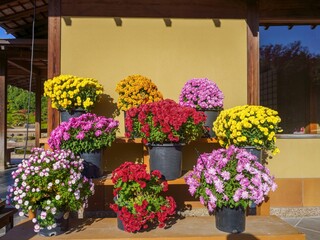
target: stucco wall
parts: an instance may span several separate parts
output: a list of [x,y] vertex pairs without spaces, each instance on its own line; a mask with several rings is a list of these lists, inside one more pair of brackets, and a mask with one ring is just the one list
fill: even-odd
[[269,165],[268,166],[271,172],[278,178],[320,178],[320,139],[277,139],[277,144],[281,152],[268,161]]
[[[71,18],[72,22],[71,26],[67,26],[62,19],[62,48],[61,69],[62,73],[96,78],[103,84],[106,94],[110,95],[115,104],[118,96],[115,91],[116,83],[130,74],[140,74],[149,77],[155,82],[165,98],[170,98],[177,101],[181,89],[187,80],[197,77],[206,77],[216,82],[225,95],[225,108],[246,103],[247,96],[246,43],[246,25],[244,20],[221,20],[221,26],[216,28],[212,20],[184,20],[172,19],[172,27],[166,27],[163,19],[122,19],[123,25],[118,28],[112,18]],[[106,108],[106,99],[94,109],[97,113],[110,115],[114,110],[114,104],[108,103]],[[118,118],[121,122],[121,135],[123,135],[123,118],[122,113]]]
[[[188,80],[195,77],[207,77],[215,81],[225,94],[225,108],[227,108],[246,103],[247,96],[246,33],[246,25],[244,20],[221,20],[221,27],[216,27],[212,20],[196,20],[172,19],[172,27],[166,27],[162,19],[122,19],[123,25],[118,28],[112,18],[71,18],[72,24],[68,27],[62,19],[62,60],[62,73],[66,73],[97,78],[104,86],[105,92],[110,98],[104,98],[94,111],[99,114],[111,117],[115,110],[115,106],[118,96],[115,91],[115,87],[118,81],[131,74],[140,74],[150,77],[158,86],[166,98],[178,100],[179,93],[184,83]],[[278,178],[318,178],[320,166],[320,139],[278,139],[277,144],[282,152],[269,161],[269,167],[274,175]],[[110,160],[106,164],[111,168],[117,166],[121,161],[142,159],[143,155],[141,145],[128,145],[125,151],[118,151],[124,148],[122,144],[114,144],[113,149],[107,149],[106,154]],[[184,161],[184,168],[189,169],[192,165],[196,156],[193,144],[184,150],[185,154],[191,161]],[[208,151],[217,146],[211,145],[207,146],[199,144],[195,147]],[[121,132],[119,136],[123,135],[123,117],[122,113],[117,118],[121,123]]]

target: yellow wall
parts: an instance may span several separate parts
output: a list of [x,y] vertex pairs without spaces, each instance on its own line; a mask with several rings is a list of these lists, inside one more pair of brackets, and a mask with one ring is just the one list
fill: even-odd
[[[115,90],[116,83],[128,75],[138,73],[150,77],[158,86],[166,98],[177,100],[183,84],[188,80],[194,77],[207,77],[215,81],[225,94],[225,108],[227,108],[246,103],[247,86],[246,81],[246,25],[244,20],[221,20],[221,27],[215,27],[212,20],[194,20],[172,19],[172,27],[166,27],[162,19],[122,19],[123,25],[118,28],[112,18],[72,18],[72,25],[67,27],[62,19],[62,73],[66,73],[97,78],[104,86],[106,94],[113,98],[113,104],[106,104],[109,100],[104,98],[94,111],[110,117],[115,110],[115,104],[118,96]],[[305,178],[320,177],[320,139],[278,139],[277,144],[282,152],[269,161],[269,167],[277,178]],[[121,121],[121,136],[123,132],[123,118],[122,114],[116,118]],[[186,156],[193,151],[193,147],[188,148]],[[132,148],[138,148],[141,155],[141,147],[132,145]],[[185,168],[189,168],[191,163],[187,163]],[[125,153],[123,158],[129,158]],[[117,155],[116,152],[109,155]]]
[[268,168],[269,166],[270,171],[274,174],[276,178],[320,178],[320,139],[277,139],[277,144],[281,152],[268,161],[269,163]]
[[[94,110],[96,113],[110,117],[114,116],[118,96],[115,91],[116,83],[130,74],[141,74],[151,78],[155,82],[166,98],[177,100],[181,89],[186,81],[192,78],[206,77],[216,82],[225,95],[225,108],[246,104],[247,98],[247,63],[246,24],[244,20],[221,20],[221,27],[215,27],[212,20],[192,20],[172,19],[172,27],[166,27],[162,19],[122,19],[123,25],[118,28],[112,18],[71,18],[72,22],[71,26],[66,26],[62,19],[62,50],[61,69],[63,74],[72,74],[85,77],[95,77],[104,86],[106,95]],[[320,139],[278,139],[277,144],[280,149],[281,153],[269,160],[268,166],[277,179],[279,188],[276,192],[271,194],[271,206],[319,206],[320,152]],[[127,144],[118,142],[113,144],[111,148],[105,149],[104,154],[105,169],[110,171],[125,161],[143,160],[144,153],[142,144]],[[210,152],[214,148],[219,148],[217,144],[194,143],[183,148],[183,170],[190,170],[195,163],[197,156],[195,148],[200,152]],[[116,117],[120,121],[121,132],[117,135],[123,135],[123,113]]]
[[[115,90],[116,83],[127,76],[133,74],[140,74],[149,77],[155,82],[165,98],[170,98],[177,101],[181,89],[186,81],[192,78],[206,77],[216,82],[225,95],[225,108],[246,103],[247,98],[246,29],[246,24],[244,20],[221,20],[221,27],[215,27],[213,20],[184,20],[172,19],[172,27],[166,27],[162,19],[122,19],[123,25],[118,28],[112,18],[71,18],[72,22],[71,26],[66,26],[62,19],[62,50],[61,69],[63,74],[72,74],[87,77],[93,77],[97,79],[104,85],[105,93],[111,96],[115,104],[118,96]],[[108,103],[109,99],[104,99],[94,111],[100,114],[111,115],[115,109],[115,105]],[[123,118],[122,113],[117,119],[121,121],[121,135],[123,135]]]

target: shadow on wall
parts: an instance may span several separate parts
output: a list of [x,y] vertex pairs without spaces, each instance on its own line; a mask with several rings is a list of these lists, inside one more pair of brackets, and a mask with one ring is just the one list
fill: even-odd
[[205,143],[197,142],[193,142],[183,147],[183,154],[182,169],[184,170],[188,170],[193,169],[193,167],[197,162],[197,160],[199,156],[198,154],[206,153],[210,153],[211,152],[215,149],[217,149],[219,148],[219,144],[215,143],[209,143],[211,144]]
[[107,147],[104,151],[103,156],[103,161],[105,165],[104,167],[104,171],[110,172],[121,165],[123,163],[127,161],[136,162],[142,162],[143,160],[143,146],[142,144],[130,143],[113,143],[111,147]]
[[98,115],[105,116],[109,118],[114,118],[120,114],[119,110],[118,110],[116,102],[114,102],[114,100],[110,95],[106,94],[102,94],[100,101],[97,104],[93,110],[93,112],[97,114]]

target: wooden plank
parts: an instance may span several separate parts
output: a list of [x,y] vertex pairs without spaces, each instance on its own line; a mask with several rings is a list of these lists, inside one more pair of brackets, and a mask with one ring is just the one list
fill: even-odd
[[[119,240],[130,239],[150,240],[154,239],[161,240],[167,239],[174,240],[180,240],[184,239],[191,240],[231,240],[274,240],[278,239],[285,240],[305,240],[305,235],[287,223],[275,216],[248,216],[246,219],[246,227],[245,232],[238,234],[231,234],[220,231],[215,227],[215,220],[213,216],[207,216],[205,217],[196,217],[176,218],[168,228],[164,229],[155,229],[146,232],[133,234],[122,231],[117,228],[117,223],[116,218],[93,218],[76,220],[71,218],[70,225],[70,231],[61,235],[50,237],[50,239],[83,239],[100,240],[115,239]],[[36,240],[43,240],[48,238],[33,233],[33,223],[29,220],[18,225],[2,238],[2,240],[23,239]]]
[[246,0],[200,0],[196,1],[190,0],[155,0],[151,1],[139,0],[132,0],[128,1],[124,0],[87,1],[86,1],[70,0],[61,0],[61,16],[82,16],[105,17],[130,17],[175,18],[221,18],[244,19],[246,18]]
[[[131,138],[121,137],[117,137],[115,141],[115,143],[131,143],[142,144],[142,142],[141,138],[129,139]],[[195,144],[198,142],[203,143],[217,143],[217,140],[213,138],[202,138],[198,140],[192,143]],[[41,138],[39,141],[44,144],[47,143],[48,139],[49,138]]]
[[251,105],[259,105],[259,97],[260,93],[259,84],[259,24],[258,3],[256,0],[249,0],[248,3],[247,27],[247,103]]
[[[48,10],[48,69],[48,78],[52,78],[56,76],[60,75],[61,67],[61,27],[60,0],[56,0],[54,1],[49,1]],[[48,125],[47,132],[49,137],[52,130],[56,128],[59,124],[60,119],[60,115],[57,110],[52,108],[50,98],[48,101],[48,119],[47,123]]]
[[11,229],[13,228],[14,224],[14,220],[13,216],[16,212],[17,214],[17,209],[13,208],[5,208],[2,210],[0,210],[0,229],[4,227],[6,227],[5,230],[7,232]]
[[4,150],[7,149],[7,145],[6,141],[7,137],[7,125],[6,127],[7,119],[6,121],[7,115],[7,82],[6,77],[7,61],[6,52],[1,50],[0,51],[0,114],[0,149],[3,151],[0,151],[0,170],[4,170],[6,167],[7,153],[8,152]]
[[[94,184],[97,185],[113,185],[111,178],[111,174],[110,172],[108,173],[104,173],[104,176],[100,178],[96,179],[93,179]],[[177,179],[168,181],[168,184],[171,185],[177,185],[186,184],[184,178],[187,174],[189,172],[185,171],[181,177]]]
[[[31,47],[32,41],[32,39],[0,39],[0,46],[16,47]],[[41,45],[45,46],[48,44],[48,40],[46,39],[35,39],[34,41],[34,45],[36,46]],[[30,49],[29,52],[30,54]]]

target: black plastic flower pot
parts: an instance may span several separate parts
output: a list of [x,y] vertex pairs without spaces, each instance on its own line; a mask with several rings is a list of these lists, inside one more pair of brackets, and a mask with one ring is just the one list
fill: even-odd
[[221,208],[217,208],[215,213],[216,227],[221,231],[231,233],[240,233],[244,231],[245,229],[246,218],[246,214],[244,208],[242,207],[231,208],[227,207],[223,207]]
[[[65,232],[69,229],[69,212],[58,211],[55,215],[54,217],[56,225],[55,227],[48,229],[49,228],[44,228],[40,229],[39,234],[39,235],[48,237],[55,236],[59,235]],[[37,210],[37,214],[39,214],[42,212],[39,210]]]
[[203,137],[212,138],[217,137],[214,131],[213,130],[213,124],[217,118],[220,112],[216,110],[203,110],[203,111],[206,116],[206,120],[204,126],[208,128],[209,130],[209,132]]
[[102,157],[101,150],[96,150],[96,151],[88,153],[81,153],[80,156],[83,160],[84,158],[84,169],[82,175],[88,178],[101,178],[99,177],[103,176],[103,170],[101,158]]
[[182,148],[185,144],[166,143],[164,144],[148,144],[149,149],[150,161],[149,159],[150,165],[150,171],[159,170],[162,174],[165,180],[172,180],[176,179],[180,177],[182,173]]

